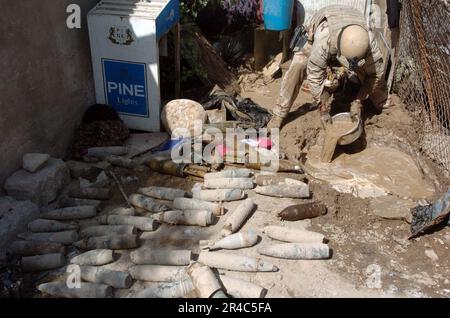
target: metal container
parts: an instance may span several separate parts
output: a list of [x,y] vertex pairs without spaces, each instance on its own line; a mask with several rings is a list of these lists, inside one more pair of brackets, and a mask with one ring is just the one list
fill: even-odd
[[[338,142],[339,145],[347,145],[351,144],[360,138],[362,134],[363,130],[362,120],[358,117],[356,121],[354,121],[355,125],[355,126],[341,137]],[[332,117],[332,121],[333,123],[337,121],[344,121],[353,120],[351,116],[351,113],[347,112],[348,113],[340,113]]]

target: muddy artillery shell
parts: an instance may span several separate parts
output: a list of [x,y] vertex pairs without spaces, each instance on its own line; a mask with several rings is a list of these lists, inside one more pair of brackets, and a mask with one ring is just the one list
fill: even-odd
[[25,272],[35,272],[48,270],[58,268],[64,266],[66,261],[64,255],[59,253],[54,254],[50,254],[34,256],[24,257],[22,259],[22,270]]
[[205,174],[204,179],[204,180],[208,180],[226,178],[248,178],[252,175],[252,171],[249,169],[244,168],[242,169],[234,169],[219,171],[221,172],[209,173]]
[[76,198],[86,199],[101,200],[106,200],[110,199],[111,193],[110,194],[110,189],[106,188],[83,188],[81,189],[72,189],[69,193],[70,196]]
[[319,233],[304,230],[292,229],[287,228],[278,226],[268,226],[263,229],[263,233],[264,233],[271,238],[276,240],[293,243],[323,243],[325,239],[324,235]]
[[327,214],[327,207],[323,204],[314,202],[312,203],[306,203],[292,206],[288,207],[279,213],[278,215],[282,220],[291,221],[296,221],[318,217]]
[[138,239],[136,235],[118,235],[114,236],[93,237],[79,241],[73,244],[75,246],[79,248],[84,250],[105,249],[119,250],[124,249],[133,249],[138,247]]
[[229,202],[244,199],[245,194],[242,190],[238,189],[217,189],[215,190],[203,190],[193,193],[194,200],[195,199],[212,202]]
[[53,283],[47,283],[39,285],[37,289],[42,292],[50,295],[55,297],[64,298],[108,298],[112,297],[112,288],[109,286],[101,284],[85,283],[80,283],[80,288],[69,288],[65,282],[57,282]]
[[174,209],[187,210],[204,210],[211,211],[214,215],[218,216],[222,214],[222,208],[219,204],[200,200],[195,199],[183,198],[176,198],[173,203],[173,205]]
[[223,293],[221,284],[213,272],[209,267],[199,263],[193,263],[188,269],[187,271],[192,280],[193,284],[198,296],[201,298],[226,298],[225,294]]
[[131,169],[133,169],[137,165],[132,159],[118,156],[112,155],[110,155],[105,158],[106,161],[115,166],[120,167]]
[[137,250],[130,253],[130,257],[132,262],[137,265],[187,265],[191,262],[192,252],[189,250],[167,250],[153,249],[144,248]]
[[134,208],[131,207],[131,208],[120,207],[115,209],[110,212],[110,215],[114,215],[129,216],[135,216],[136,212]]
[[107,217],[107,223],[110,225],[128,225],[133,226],[142,231],[147,232],[151,232],[156,230],[158,225],[155,219],[151,218],[144,217],[130,216],[115,215],[111,215]]
[[240,229],[245,221],[254,210],[256,206],[254,202],[250,199],[247,199],[241,203],[236,209],[227,219],[221,232],[221,236],[226,236],[236,232]]
[[13,255],[26,256],[30,256],[48,254],[52,254],[56,253],[65,254],[66,250],[65,246],[59,243],[48,242],[36,241],[15,241],[9,246],[9,250]]
[[186,267],[182,266],[173,266],[151,265],[138,265],[130,268],[129,271],[132,276],[135,280],[138,280],[150,282],[172,282],[180,280],[186,275]]
[[89,148],[88,151],[87,156],[92,157],[101,158],[99,159],[104,159],[109,156],[119,156],[126,155],[128,152],[128,148],[126,147],[114,146],[116,147],[99,147]]
[[104,249],[100,249],[96,250],[93,250],[79,255],[71,259],[70,263],[79,265],[94,266],[102,266],[114,262],[114,255],[112,250]]
[[140,194],[132,194],[129,198],[130,203],[136,208],[140,208],[150,212],[155,212],[153,213],[166,211],[170,208],[162,204],[161,204],[150,198]]
[[177,282],[165,283],[155,286],[146,289],[134,295],[135,298],[181,298],[192,292],[194,288],[191,278],[188,276],[183,279]]
[[310,192],[308,184],[300,185],[288,185],[284,184],[282,185],[274,185],[258,187],[255,190],[256,193],[263,195],[282,198],[306,198],[310,197]]
[[157,187],[153,186],[151,187],[141,188],[137,191],[141,194],[157,199],[163,200],[172,201],[177,198],[181,198],[186,197],[189,195],[186,191],[179,189],[163,187]]
[[200,226],[205,227],[211,225],[214,221],[214,216],[212,212],[208,211],[168,211],[153,215],[153,218],[159,222],[174,225]]
[[80,231],[80,235],[82,238],[91,237],[101,236],[116,235],[136,234],[137,232],[136,228],[130,225],[101,225],[99,226],[95,226],[87,227]]
[[254,183],[252,179],[250,178],[219,178],[217,179],[208,179],[204,181],[204,185],[206,188],[213,189],[242,189],[240,190],[253,189],[254,187]]
[[264,298],[267,293],[267,289],[257,285],[244,280],[239,279],[230,277],[226,275],[220,275],[220,279],[224,287],[225,287],[226,293],[234,298]]
[[270,263],[259,259],[242,255],[233,254],[218,252],[208,252],[202,251],[199,256],[198,261],[199,262],[210,267],[222,269],[235,271],[250,272],[274,272],[279,271],[277,267]]
[[279,174],[275,174],[265,175],[261,174],[256,177],[256,183],[258,186],[262,186],[277,185],[281,183],[286,183],[286,179],[291,179],[299,181],[304,182],[306,179],[304,175],[292,174],[281,175]]
[[128,273],[101,268],[93,266],[81,266],[81,278],[88,282],[108,285],[114,288],[121,289],[126,289],[131,287],[133,280],[130,274]]
[[36,220],[28,224],[28,230],[31,232],[37,233],[44,232],[55,232],[71,230],[76,230],[78,229],[78,225],[65,223],[53,220],[39,219]]
[[283,244],[278,244],[262,248],[258,252],[263,255],[279,258],[287,259],[306,260],[328,259],[330,256],[330,250],[327,244],[309,243],[285,243]]
[[63,197],[59,202],[59,206],[62,208],[80,206],[93,206],[98,209],[102,202],[103,201],[98,200],[86,199],[73,198],[67,197]]
[[23,239],[34,241],[41,241],[58,243],[66,245],[69,245],[75,242],[79,239],[78,233],[75,231],[65,231],[61,232],[41,233],[22,233],[17,236]]
[[200,246],[204,249],[215,250],[220,249],[224,249],[231,250],[249,247],[253,246],[257,243],[258,239],[258,235],[252,232],[241,232],[243,233],[238,233],[230,235],[216,242],[212,241],[200,241]]
[[63,220],[75,220],[91,218],[96,216],[97,211],[94,206],[78,206],[76,207],[72,207],[54,210],[47,213],[41,214],[41,218],[45,219],[65,221]]

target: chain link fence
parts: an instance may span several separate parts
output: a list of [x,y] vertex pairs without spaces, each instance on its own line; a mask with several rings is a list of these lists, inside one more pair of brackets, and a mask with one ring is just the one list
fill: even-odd
[[424,153],[443,166],[446,170],[450,172],[450,71],[450,3],[446,0],[403,0],[402,5],[399,45],[397,51],[394,91],[399,95],[413,116],[418,134],[420,146]]

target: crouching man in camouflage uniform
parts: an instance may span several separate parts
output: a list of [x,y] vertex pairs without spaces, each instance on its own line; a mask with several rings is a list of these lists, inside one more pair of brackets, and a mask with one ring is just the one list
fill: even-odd
[[314,15],[307,30],[307,43],[304,42],[297,47],[290,67],[282,81],[281,90],[276,107],[273,111],[273,117],[267,128],[280,128],[284,120],[287,116],[297,96],[305,78],[308,80],[312,96],[319,107],[322,125],[331,122],[329,101],[332,90],[327,88],[327,71],[337,67],[343,68],[346,76],[357,79],[362,86],[350,109],[353,115],[361,115],[362,103],[369,98],[380,112],[388,101],[388,94],[386,82],[384,78],[384,68],[382,56],[374,34],[368,28],[363,14],[351,7],[335,5],[323,8]]

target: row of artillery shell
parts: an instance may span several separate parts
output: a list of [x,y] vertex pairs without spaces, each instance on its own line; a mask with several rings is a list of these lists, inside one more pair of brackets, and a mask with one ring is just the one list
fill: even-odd
[[226,237],[217,241],[200,241],[200,247],[203,249],[215,250],[220,249],[224,249],[231,250],[249,247],[254,246],[258,241],[259,237],[256,233],[252,232],[241,232],[239,233],[233,234]]
[[192,256],[192,252],[189,250],[160,250],[156,249],[141,248],[141,249],[134,251],[130,253],[130,257],[132,262],[137,265],[187,265],[191,262]]
[[140,194],[157,199],[161,200],[172,201],[176,199],[177,198],[181,198],[186,197],[189,195],[186,191],[178,189],[173,188],[161,187],[157,187],[153,186],[153,187],[140,188],[138,191]]
[[71,189],[69,192],[69,196],[71,197],[83,199],[100,200],[106,200],[110,199],[111,195],[111,193],[110,189],[106,188],[77,188],[75,189]]
[[116,250],[129,249],[133,249],[138,247],[138,237],[135,235],[117,235],[115,236],[110,236],[92,237],[73,243],[75,247],[85,250],[106,249]]
[[204,201],[196,199],[182,198],[177,198],[173,201],[173,205],[174,209],[185,210],[204,210],[212,212],[214,215],[218,216],[222,214],[222,208],[220,204]]
[[97,213],[96,207],[92,206],[79,206],[75,207],[71,207],[54,210],[46,213],[41,214],[41,219],[45,219],[62,221],[86,219],[95,217]]
[[218,178],[216,179],[208,179],[204,180],[204,186],[209,189],[237,189],[246,190],[253,189],[255,186],[252,178]]
[[221,233],[222,236],[226,236],[238,231],[245,221],[255,209],[256,205],[251,199],[246,199],[237,207],[235,211],[234,211],[228,216]]
[[152,217],[159,222],[174,225],[200,226],[205,227],[211,225],[214,221],[215,218],[213,213],[209,211],[186,210],[184,211],[171,211],[163,212],[153,215]]
[[114,225],[125,225],[132,226],[143,232],[151,232],[156,230],[158,226],[157,221],[153,218],[135,216],[119,215],[107,215],[99,218],[99,222],[103,224]]
[[129,200],[130,204],[134,206],[135,208],[139,208],[153,213],[162,212],[169,210],[169,208],[165,205],[158,202],[151,198],[141,194],[134,194],[130,195]]
[[193,193],[193,198],[196,199],[211,202],[228,202],[240,200],[245,198],[245,194],[242,190],[238,189],[216,189],[214,190],[203,190],[197,191]]

